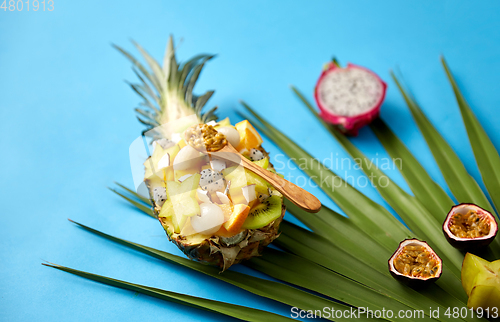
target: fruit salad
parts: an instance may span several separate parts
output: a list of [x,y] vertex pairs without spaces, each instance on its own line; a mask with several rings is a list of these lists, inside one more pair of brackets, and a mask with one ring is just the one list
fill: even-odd
[[[213,238],[230,238],[249,231],[262,229],[265,234],[268,225],[272,224],[283,215],[282,202],[282,195],[265,180],[252,172],[235,163],[202,153],[192,145],[197,142],[193,131],[202,130],[211,132],[215,129],[221,140],[226,140],[244,156],[265,169],[273,170],[267,152],[261,148],[262,138],[249,122],[245,120],[233,126],[226,119],[217,123],[205,124],[201,127],[192,127],[172,137],[181,138],[176,141],[163,138],[153,142],[153,153],[145,162],[145,181],[148,187],[155,211],[168,236],[175,239],[190,240],[197,244],[202,240]],[[187,144],[186,140],[194,141]]]

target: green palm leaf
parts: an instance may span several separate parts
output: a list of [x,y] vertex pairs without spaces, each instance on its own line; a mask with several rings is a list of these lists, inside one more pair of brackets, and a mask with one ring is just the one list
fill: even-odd
[[437,251],[444,262],[453,264],[450,268],[457,278],[460,278],[460,271],[463,259],[463,255],[456,249],[450,245],[443,235],[441,229],[442,221],[437,221],[421,203],[402,189],[388,177],[376,166],[358,149],[353,145],[349,139],[323,120],[313,107],[297,89],[292,88],[299,98],[309,110],[344,148],[358,164],[368,178],[373,178],[375,182],[387,182],[387,185],[376,185],[375,187],[381,195],[389,204],[401,217],[418,238],[427,240],[432,247]]
[[415,100],[403,87],[401,83],[397,78],[393,72],[391,75],[407,104],[437,163],[451,191],[457,200],[461,203],[474,203],[489,211],[493,211],[492,206],[475,180],[467,171],[465,167],[453,149],[439,133],[418,105]]
[[[302,287],[307,289],[312,290],[350,304],[356,306],[370,307],[372,309],[390,308],[394,310],[406,310],[410,308],[395,301],[383,294],[378,294],[365,286],[344,277],[336,273],[326,270],[311,262],[307,263],[290,254],[279,252],[285,261],[279,270],[275,264],[262,263],[259,259],[252,259],[247,265],[271,276]],[[88,231],[162,260],[186,266],[195,270],[217,278],[256,294],[274,299],[282,302],[285,295],[289,297],[295,295],[301,299],[295,299],[294,304],[309,297],[315,300],[314,304],[308,303],[307,309],[318,308],[326,303],[336,309],[346,310],[346,306],[332,302],[276,282],[270,282],[232,271],[227,271],[221,274],[217,268],[208,266],[155,249],[111,236],[76,222],[74,223]],[[290,266],[290,261],[292,261],[296,271],[286,273],[286,268]],[[263,259],[272,260],[277,254],[264,255]],[[306,284],[303,278],[305,272],[312,277]],[[327,288],[325,283],[336,286]],[[328,283],[324,280],[327,273]],[[322,273],[320,277],[315,274]],[[266,251],[271,252],[270,248]],[[305,306],[296,306],[302,308]],[[285,302],[285,304],[293,305]],[[269,295],[278,294],[274,296]]]
[[[282,235],[273,243],[290,252],[314,262],[354,280],[368,286],[401,302],[415,309],[426,309],[430,307],[436,307],[440,306],[445,309],[448,307],[465,307],[465,303],[451,296],[438,287],[434,285],[418,292],[401,284],[391,277],[385,265],[383,270],[364,263],[355,255],[347,253],[332,243],[315,234],[285,221],[281,224]],[[379,264],[386,264],[379,260]]]
[[446,215],[454,204],[453,200],[449,197],[447,193],[433,180],[425,169],[418,161],[399,138],[395,135],[382,119],[379,118],[371,124],[371,128],[378,138],[392,159],[401,159],[404,166],[399,169],[415,196],[427,209],[434,217],[440,223],[444,222]]
[[257,322],[270,320],[275,321],[290,321],[294,319],[272,313],[252,308],[222,302],[213,300],[196,297],[142,285],[111,278],[82,271],[55,264],[49,264],[43,263],[43,265],[73,274],[91,280],[101,283],[137,292],[163,300],[189,306],[200,309],[229,316],[245,321],[255,321]]
[[[300,219],[305,218],[335,218],[341,221],[330,222],[338,231],[331,230],[327,236],[333,238],[332,242],[327,242],[327,239],[315,234],[306,231],[286,221],[282,223],[282,236],[274,243],[289,251],[291,246],[296,252],[298,247],[303,249],[301,256],[354,280],[361,284],[366,285],[381,293],[389,296],[415,309],[424,309],[430,307],[436,307],[440,305],[444,308],[451,307],[464,307],[465,300],[461,302],[445,293],[437,287],[432,286],[425,290],[421,290],[422,295],[417,292],[398,283],[389,276],[386,265],[381,262],[379,258],[387,258],[391,255],[382,248],[378,257],[372,261],[377,264],[367,263],[365,268],[354,263],[358,260],[363,263],[366,254],[371,254],[380,246],[374,247],[375,243],[367,235],[355,235],[355,227],[348,218],[344,217],[325,207],[317,214],[307,213],[291,203],[285,200],[285,202],[293,214]],[[263,266],[261,263],[250,262],[250,266],[272,276],[278,277],[283,268],[288,268],[291,264],[285,262],[282,269],[277,271],[276,267],[269,264]],[[284,279],[288,282],[300,281],[300,274],[287,274]],[[345,249],[345,247],[354,252],[342,254],[334,250],[337,246]],[[354,236],[353,240],[348,241],[336,238],[343,233],[349,236]],[[317,283],[313,286],[306,286],[306,288],[322,292]],[[359,251],[349,247],[357,244],[368,252]],[[349,258],[347,254],[356,254],[355,260]],[[127,188],[133,196],[140,197],[139,195]],[[317,227],[325,227],[325,222],[321,222]],[[378,267],[379,275],[372,270]],[[276,261],[275,265],[280,265],[281,261]],[[312,270],[306,267],[303,272]],[[468,318],[468,321],[481,320]],[[289,262],[295,260],[288,257]],[[341,294],[336,293],[336,299]],[[303,261],[296,257],[296,261]],[[302,241],[300,243],[296,242],[297,239]],[[265,254],[264,259],[270,256]],[[363,272],[361,277],[358,272]],[[301,235],[304,231],[307,235]],[[305,250],[306,245],[309,249]],[[93,231],[99,234],[103,233]]]
[[[344,277],[332,271],[318,265],[306,259],[268,248],[264,253],[262,257],[254,257],[244,265],[265,273],[272,277],[297,286],[311,290],[357,307],[366,307],[372,310],[378,310],[389,309],[395,311],[404,311],[412,308],[403,304],[384,294],[378,293],[367,287]],[[405,319],[411,322],[412,319]]]
[[376,203],[346,182],[301,148],[286,136],[264,120],[257,114],[246,104],[242,103],[252,115],[260,121],[262,125],[255,124],[258,129],[272,140],[278,143],[280,148],[294,161],[301,160],[306,160],[306,164],[301,164],[301,169],[315,182],[322,188],[325,192],[351,219],[358,227],[368,235],[372,237],[389,251],[394,251],[398,246],[400,241],[413,235],[412,233],[387,210],[382,206]]
[[469,138],[483,181],[497,210],[500,209],[500,157],[496,149],[464,98],[454,79],[443,56],[441,60],[446,73],[454,92]]
[[[292,160],[308,160],[307,164],[315,164],[311,171],[307,168],[303,170],[314,180],[314,176],[321,177],[314,171],[321,168],[321,164],[316,164],[317,160],[313,158],[300,148],[299,152],[289,148],[289,144],[293,147],[297,147],[294,143],[271,125],[264,120],[247,105],[245,106],[263,125],[255,124],[263,133],[267,135],[277,143],[279,147],[287,153]],[[450,250],[454,260],[455,266],[444,265],[444,272],[442,278],[438,281],[438,285],[448,292],[450,295],[460,297],[465,300],[462,287],[460,281],[460,269],[463,258],[459,252],[448,244],[443,237],[443,240],[439,240],[437,236],[442,236],[441,230],[438,234],[434,236],[436,240],[442,248]],[[369,223],[369,219],[365,214],[375,215],[371,211],[362,204],[363,199],[370,199],[360,193],[360,196],[351,196],[351,202],[356,202],[357,205],[356,212],[351,209],[344,210],[357,226],[367,234],[377,240],[377,236],[372,233],[375,223]],[[340,189],[336,186],[334,190],[327,186],[317,184],[342,208],[338,201],[334,199],[335,195],[339,193]],[[410,204],[407,208],[415,207],[417,210],[425,212],[427,210],[415,200],[407,199]],[[429,222],[418,218],[418,212],[414,215],[420,220],[421,224],[427,226],[431,229],[436,230]],[[403,225],[394,217],[388,212],[386,216],[392,217],[401,227],[405,229]],[[381,226],[380,233],[385,231],[389,232],[390,230]],[[446,260],[447,256],[442,256],[448,252],[441,252],[440,256]],[[397,244],[389,251],[393,252],[397,248]],[[353,188],[345,184],[341,188],[346,187]],[[406,238],[401,238],[398,242],[404,239]],[[359,212],[363,212],[360,216]]]
[[140,202],[136,201],[125,195],[121,193],[116,190],[109,188],[109,190],[110,190],[121,197],[128,201],[137,208],[150,216],[154,218],[156,218],[151,208],[146,206]]
[[339,214],[323,205],[320,211],[315,214],[307,213],[291,202],[285,199],[284,202],[288,211],[308,227],[314,231],[316,235],[327,240],[332,244],[337,246],[347,253],[354,254],[367,265],[383,273],[387,273],[387,265],[379,259],[383,258],[388,260],[392,252],[380,245],[376,241],[353,224],[352,220]]
[[177,265],[192,269],[199,272],[213,277],[260,296],[281,302],[282,303],[305,310],[321,310],[325,307],[330,307],[336,310],[348,310],[349,306],[329,300],[323,298],[281,283],[266,280],[229,270],[221,274],[218,268],[209,266],[156,249],[135,243],[109,235],[79,223],[73,222],[77,225],[87,231],[99,236],[161,260]]
[[140,195],[134,191],[121,184],[117,182],[114,183],[126,191],[131,194],[136,198],[138,199],[150,207],[152,206],[151,200]]
[[[474,203],[485,209],[495,213],[489,201],[475,180],[467,171],[465,167],[451,147],[439,133],[424,114],[413,98],[403,87],[401,83],[392,72],[393,78],[403,96],[433,155],[451,191],[460,203]],[[490,259],[495,259],[500,257],[500,240],[496,238],[490,247],[492,254]],[[378,126],[380,132],[384,130],[382,126]],[[406,170],[409,167],[405,166]]]

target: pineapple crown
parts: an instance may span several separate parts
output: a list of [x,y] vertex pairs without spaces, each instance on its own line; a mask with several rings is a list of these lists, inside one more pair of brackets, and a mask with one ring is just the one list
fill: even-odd
[[143,134],[154,136],[152,129],[172,121],[195,114],[201,124],[217,119],[214,112],[218,107],[214,107],[205,113],[201,113],[203,108],[215,91],[207,91],[204,95],[198,96],[193,94],[193,89],[204,65],[208,61],[215,55],[200,54],[181,64],[176,61],[173,37],[170,36],[162,66],[153,58],[138,44],[133,42],[147,63],[149,70],[128,52],[116,45],[112,45],[133,63],[133,70],[140,81],[139,83],[128,83],[131,87],[143,100],[136,109],[138,120],[147,127]]

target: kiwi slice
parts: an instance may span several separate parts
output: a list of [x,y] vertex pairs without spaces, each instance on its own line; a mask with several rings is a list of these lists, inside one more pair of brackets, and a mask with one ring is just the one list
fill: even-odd
[[261,203],[256,206],[251,210],[246,219],[242,227],[246,229],[255,229],[262,228],[281,216],[282,210],[282,202],[281,197],[272,195]]

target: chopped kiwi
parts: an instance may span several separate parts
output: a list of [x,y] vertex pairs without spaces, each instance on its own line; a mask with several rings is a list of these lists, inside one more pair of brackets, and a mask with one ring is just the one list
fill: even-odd
[[273,195],[264,201],[253,208],[248,215],[243,225],[243,228],[248,229],[255,229],[262,228],[281,216],[282,210],[282,202],[281,197]]

